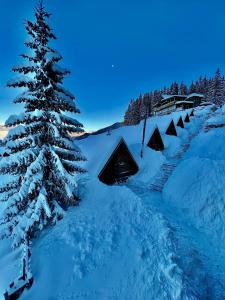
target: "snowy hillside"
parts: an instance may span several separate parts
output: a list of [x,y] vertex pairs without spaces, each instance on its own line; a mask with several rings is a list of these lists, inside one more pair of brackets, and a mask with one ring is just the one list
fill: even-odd
[[[76,142],[88,159],[85,168],[89,171],[87,175],[80,178],[82,200],[78,207],[70,208],[64,219],[55,226],[46,230],[32,243],[32,268],[34,276],[34,283],[31,289],[22,295],[21,300],[59,300],[85,299],[89,300],[122,299],[158,300],[189,299],[225,299],[225,251],[223,245],[225,234],[225,221],[224,217],[225,203],[225,156],[221,150],[225,147],[225,127],[222,127],[224,117],[223,110],[212,111],[210,107],[195,110],[195,115],[183,129],[176,127],[178,137],[165,135],[165,129],[172,117],[176,122],[181,113],[183,118],[188,111],[174,113],[167,116],[148,119],[145,144],[156,126],[160,129],[166,149],[160,153],[144,146],[144,158],[140,158],[142,125],[123,127],[112,131],[110,137],[106,133],[96,136],[90,136],[86,139]],[[120,137],[124,138],[139,167],[139,172],[122,185],[108,186],[100,182],[97,177]],[[0,295],[2,295],[10,282],[18,275],[18,263],[19,251],[11,253],[8,241],[3,241],[0,250]]]

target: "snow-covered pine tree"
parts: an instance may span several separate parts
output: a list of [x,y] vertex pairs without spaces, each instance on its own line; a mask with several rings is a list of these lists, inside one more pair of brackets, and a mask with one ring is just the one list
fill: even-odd
[[179,94],[182,95],[187,95],[188,94],[188,90],[186,85],[182,82],[181,83],[179,87]]
[[217,105],[222,105],[225,101],[225,88],[224,79],[222,75],[221,74],[219,69],[218,68],[211,82],[209,93],[209,97],[212,102]]
[[196,93],[197,92],[195,83],[193,82],[192,82],[189,88],[189,94]]
[[143,119],[150,116],[150,115],[152,111],[152,105],[151,100],[152,102],[151,95],[149,93],[145,93],[142,100],[141,105],[141,119]]
[[126,112],[125,111],[124,120],[124,124],[127,125],[132,125],[133,123],[133,105],[134,101],[133,98],[130,102]]
[[48,24],[49,14],[45,9],[41,1],[35,11],[35,22],[27,21],[25,26],[30,40],[24,43],[29,49],[29,54],[21,54],[26,62],[13,68],[13,72],[18,72],[21,76],[8,83],[8,87],[21,88],[24,92],[13,101],[17,103],[23,103],[25,110],[21,115],[9,117],[6,123],[7,126],[13,126],[4,140],[4,145],[9,156],[1,159],[0,166],[0,172],[6,175],[7,182],[0,185],[0,201],[6,201],[6,206],[1,220],[0,233],[1,238],[9,237],[13,238],[13,247],[18,246],[47,225],[53,224],[64,215],[65,208],[69,205],[75,205],[78,201],[76,174],[85,171],[76,163],[85,159],[79,149],[74,144],[70,134],[83,132],[82,124],[66,114],[69,113],[80,113],[74,102],[74,96],[62,87],[64,76],[70,73],[67,69],[61,68],[58,64],[62,58],[60,54],[50,46],[50,42],[56,38]]
[[142,100],[142,96],[140,93],[140,96],[134,101],[133,110],[133,125],[139,124],[141,120],[141,108]]
[[173,82],[171,85],[170,90],[170,94],[173,95],[178,95],[179,91],[179,86],[177,82]]

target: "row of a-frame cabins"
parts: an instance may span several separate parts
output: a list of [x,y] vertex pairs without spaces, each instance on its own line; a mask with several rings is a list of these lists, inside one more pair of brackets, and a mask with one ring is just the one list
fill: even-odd
[[[123,137],[121,137],[109,155],[105,162],[98,175],[99,180],[104,183],[110,185],[123,182],[127,180],[131,176],[136,174],[139,170],[138,164]],[[149,138],[147,141],[146,146],[156,151],[162,151],[166,148],[163,141],[162,134],[172,136],[177,136],[177,131],[176,126],[181,128],[185,128],[185,123],[190,123],[190,117],[194,117],[194,109],[192,111],[183,116],[179,115],[174,118],[172,118],[163,125],[160,131],[160,127],[156,124],[154,125]]]

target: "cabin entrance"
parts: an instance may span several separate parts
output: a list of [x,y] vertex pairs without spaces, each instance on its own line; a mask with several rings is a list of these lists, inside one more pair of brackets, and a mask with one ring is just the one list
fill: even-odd
[[187,114],[185,118],[184,122],[189,123],[190,121],[189,115]]
[[177,136],[177,134],[175,126],[173,120],[172,120],[169,125],[166,131],[167,136],[168,135]]
[[149,147],[157,151],[163,151],[164,149],[164,144],[163,142],[158,128],[156,128],[153,133],[147,145]]
[[181,128],[184,128],[184,124],[182,118],[183,117],[180,117],[178,123],[177,121],[177,126]]
[[104,183],[111,185],[115,183],[120,183],[125,181],[131,176],[137,173],[138,171],[138,167],[124,140],[122,139],[114,151],[99,175],[99,180],[103,182]]

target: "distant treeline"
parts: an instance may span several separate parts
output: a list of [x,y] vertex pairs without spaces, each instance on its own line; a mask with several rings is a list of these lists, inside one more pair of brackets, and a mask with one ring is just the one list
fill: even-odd
[[151,115],[153,105],[161,100],[163,94],[172,95],[187,95],[193,93],[197,93],[205,95],[205,100],[218,105],[225,103],[225,82],[224,78],[219,69],[215,73],[215,74],[212,78],[204,77],[200,76],[198,80],[192,82],[190,86],[188,86],[182,82],[182,83],[173,82],[170,87],[165,87],[160,90],[156,90],[144,94],[135,99],[131,99],[127,110],[124,117],[124,123],[127,125],[131,125],[138,124],[146,115],[149,116]]

